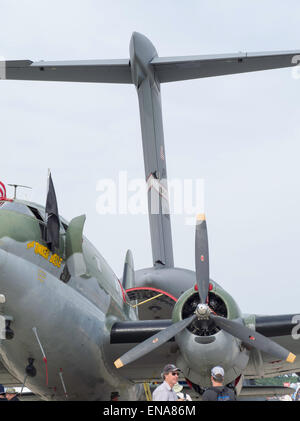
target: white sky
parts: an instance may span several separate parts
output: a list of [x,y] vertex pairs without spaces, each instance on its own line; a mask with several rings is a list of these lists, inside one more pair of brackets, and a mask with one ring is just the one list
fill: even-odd
[[[294,79],[290,68],[256,73],[204,79],[162,85],[162,99],[168,178],[205,178],[205,209],[208,221],[211,277],[221,284],[237,301],[244,312],[268,314],[299,313],[300,277],[299,260],[300,240],[300,183],[299,152],[300,79]],[[51,168],[61,215],[69,219],[86,212],[87,219],[84,233],[100,251],[118,276],[122,275],[124,257],[128,247],[133,251],[136,269],[152,266],[148,217],[127,215],[99,216],[96,211],[96,201],[100,194],[96,190],[97,181],[104,178],[118,179],[119,170],[127,171],[130,178],[144,177],[144,170],[137,96],[133,85],[84,84],[43,82],[1,81],[0,88],[1,161],[0,180],[6,183],[17,183],[32,186],[32,193],[19,192],[19,197],[45,204],[47,168]],[[1,26],[0,55],[7,59],[53,60],[127,58],[132,31],[141,32],[153,42],[160,56],[269,51],[300,49],[300,5],[298,1],[254,0],[249,1],[153,0],[117,0],[108,2],[100,0],[31,1],[0,0]],[[175,266],[194,269],[194,228],[184,224],[184,216],[173,216],[172,223]]]

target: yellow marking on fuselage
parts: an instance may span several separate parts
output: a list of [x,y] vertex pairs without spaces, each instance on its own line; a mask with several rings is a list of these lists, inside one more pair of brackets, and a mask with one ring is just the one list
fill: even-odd
[[42,284],[46,279],[46,272],[42,271],[44,270],[39,269],[38,272],[38,279]]
[[27,249],[34,248],[35,254],[42,256],[44,259],[49,260],[47,261],[55,266],[55,267],[60,268],[63,259],[56,254],[57,253],[52,254],[50,250],[45,246],[35,241],[31,241],[31,242],[27,244]]

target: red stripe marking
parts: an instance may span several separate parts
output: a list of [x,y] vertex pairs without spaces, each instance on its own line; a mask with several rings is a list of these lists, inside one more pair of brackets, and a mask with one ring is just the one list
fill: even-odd
[[186,382],[190,389],[193,389],[192,383],[186,378],[185,377]]
[[123,301],[126,302],[126,299],[124,289],[119,279],[118,280],[118,281],[122,291]]
[[44,363],[45,361],[46,371],[46,384],[48,387],[48,375],[47,360],[45,356],[43,359]]
[[148,287],[134,287],[136,288],[131,288],[126,290],[127,293],[132,291],[145,290],[147,291],[148,290],[154,291],[159,293],[163,293],[165,295],[169,297],[176,302],[177,302],[178,299],[173,296],[165,291],[156,288]]

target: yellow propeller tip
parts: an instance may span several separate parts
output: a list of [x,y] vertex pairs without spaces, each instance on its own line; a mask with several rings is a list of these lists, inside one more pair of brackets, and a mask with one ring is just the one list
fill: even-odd
[[206,220],[205,214],[203,212],[202,214],[198,214],[197,217],[197,221],[202,221]]
[[124,365],[121,360],[122,359],[119,359],[115,361],[114,364],[116,368],[120,368]]
[[289,354],[286,360],[287,362],[292,363],[295,361],[296,357],[297,356],[292,353],[289,353]]

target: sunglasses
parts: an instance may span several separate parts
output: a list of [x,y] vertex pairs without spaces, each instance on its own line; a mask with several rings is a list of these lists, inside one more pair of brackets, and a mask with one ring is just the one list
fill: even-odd
[[171,373],[174,377],[175,375],[179,376],[179,373],[177,372],[173,372]]

